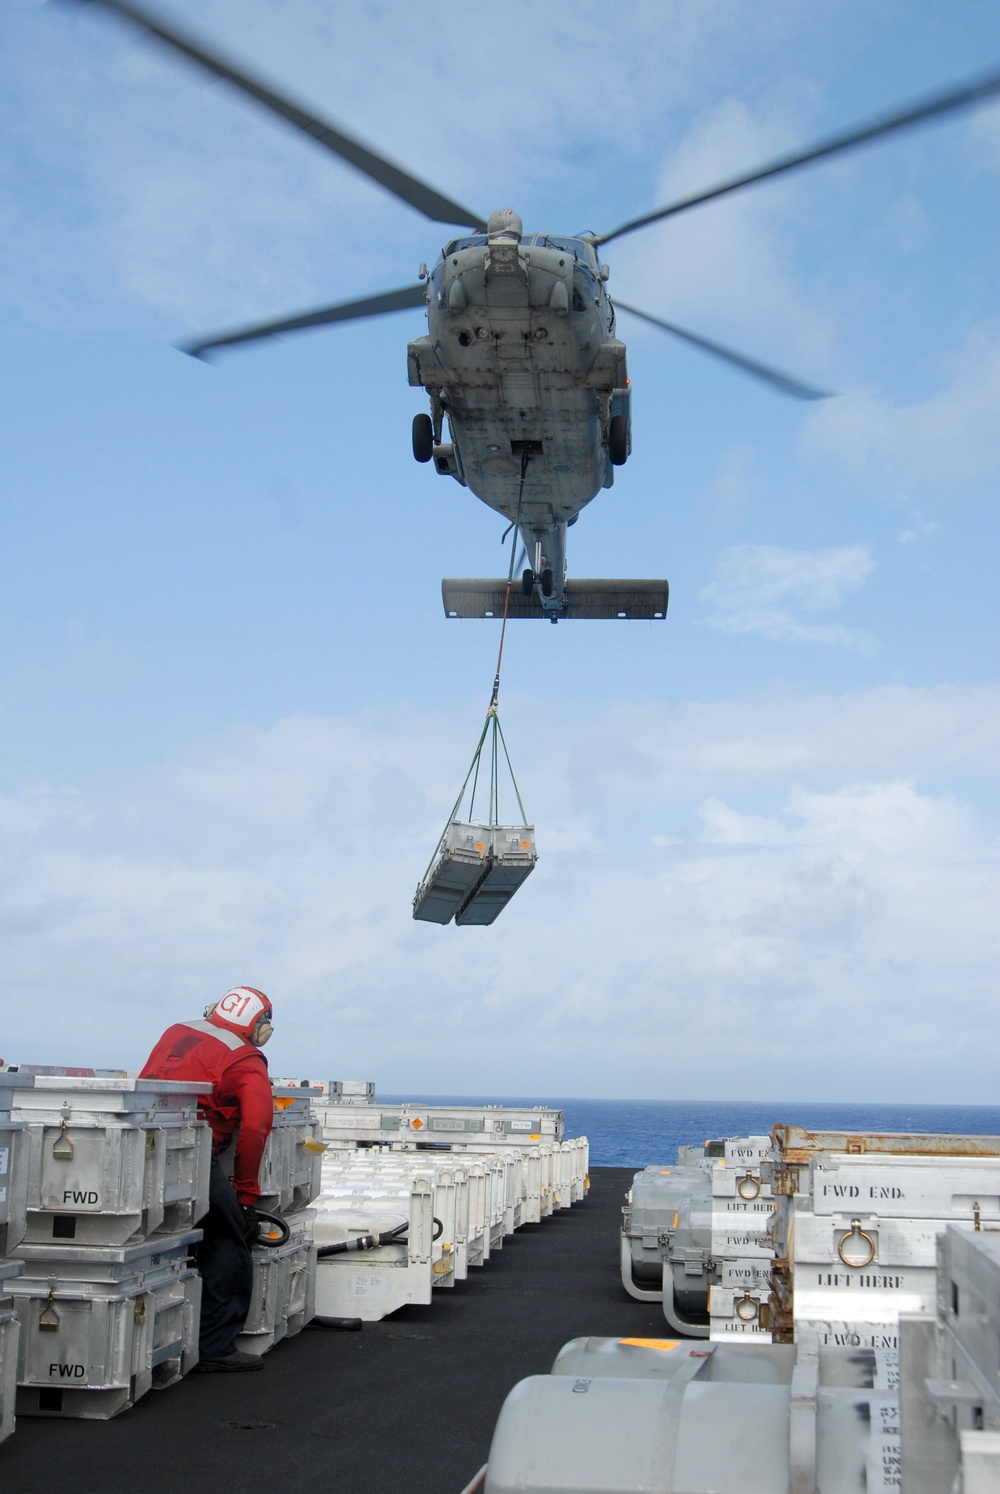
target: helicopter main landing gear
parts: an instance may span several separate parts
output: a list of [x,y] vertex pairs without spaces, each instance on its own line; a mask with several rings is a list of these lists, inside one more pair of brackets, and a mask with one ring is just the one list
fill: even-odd
[[615,466],[621,466],[625,464],[629,455],[628,444],[628,428],[626,418],[621,415],[614,415],[610,422],[608,432],[608,450],[611,463]]
[[425,413],[420,413],[414,416],[412,426],[412,445],[413,455],[416,461],[423,463],[429,462],[432,458],[434,441],[431,417]]
[[522,595],[527,598],[532,596],[534,588],[534,574],[531,568],[525,568],[522,573],[521,582]]

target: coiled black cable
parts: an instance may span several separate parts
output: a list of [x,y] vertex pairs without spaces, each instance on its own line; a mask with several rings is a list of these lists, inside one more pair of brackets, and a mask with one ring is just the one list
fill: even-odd
[[[367,1251],[384,1245],[408,1243],[402,1237],[407,1234],[409,1226],[408,1220],[390,1230],[375,1234],[366,1234],[341,1242],[320,1247],[317,1251],[317,1258],[324,1258],[342,1253]],[[440,1238],[444,1227],[442,1221],[434,1217],[432,1238],[433,1242]]]

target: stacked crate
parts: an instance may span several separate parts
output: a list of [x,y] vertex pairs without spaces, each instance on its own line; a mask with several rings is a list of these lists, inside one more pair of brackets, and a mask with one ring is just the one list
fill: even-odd
[[14,1431],[20,1325],[7,1284],[23,1270],[23,1263],[0,1257],[0,1443]]
[[[236,1346],[241,1350],[262,1355],[284,1338],[296,1335],[315,1315],[316,1271],[316,1246],[313,1239],[315,1211],[309,1207],[320,1190],[324,1147],[320,1122],[313,1112],[313,1102],[322,1096],[318,1088],[276,1082],[272,1085],[274,1109],[272,1129],[265,1146],[259,1171],[259,1209],[284,1219],[290,1230],[289,1240],[278,1246],[256,1245],[253,1250],[254,1272],[253,1294],[247,1320]],[[231,1148],[222,1158],[223,1166],[231,1173],[236,1148]]]
[[[318,1260],[315,1305],[319,1317],[357,1317],[375,1322],[404,1305],[429,1305],[435,1287],[452,1284],[460,1253],[458,1236],[467,1225],[467,1203],[460,1196],[464,1179],[446,1168],[421,1167],[424,1159],[362,1152],[355,1154],[330,1153],[324,1164],[323,1190],[316,1202],[315,1236],[319,1248],[406,1228],[399,1239],[360,1253],[352,1250]],[[441,1221],[440,1233],[435,1229],[435,1217]]]
[[110,1418],[149,1391],[174,1382],[196,1363],[201,1286],[189,1257],[202,1232],[193,1226],[207,1208],[211,1137],[197,1110],[197,1099],[209,1086],[140,1079],[120,1073],[31,1071],[0,1072],[0,1111],[18,1125],[16,1169],[23,1180],[23,1208],[18,1204],[16,1229],[7,1221],[7,1251],[23,1264],[23,1272],[5,1283],[20,1325],[18,1414]]
[[769,1230],[773,1208],[770,1184],[761,1179],[761,1167],[773,1155],[770,1136],[753,1136],[725,1140],[723,1155],[715,1160],[709,1172],[711,1191],[711,1252],[717,1268],[717,1279],[709,1288],[710,1338],[717,1340],[755,1338],[770,1341],[770,1329],[763,1324],[761,1308],[769,1301],[773,1248]]
[[762,1175],[762,1166],[771,1154],[770,1137],[754,1136],[706,1141],[702,1147],[683,1146],[675,1167],[648,1167],[635,1175],[625,1203],[620,1242],[620,1272],[625,1290],[639,1301],[662,1301],[664,1316],[672,1332],[686,1336],[719,1339],[770,1338],[766,1323],[772,1260],[771,1223],[773,1207],[770,1184]]
[[780,1193],[775,1218],[775,1329],[780,1336],[816,1342],[820,1347],[847,1346],[888,1351],[898,1347],[898,1321],[901,1314],[933,1314],[937,1302],[937,1242],[951,1223],[992,1230],[1000,1226],[1000,1142],[997,1138],[873,1134],[807,1133],[792,1127],[775,1127],[776,1151],[771,1170]]
[[[664,1294],[664,1270],[671,1272],[671,1265],[664,1266],[663,1243],[677,1227],[680,1209],[693,1193],[705,1188],[705,1163],[700,1161],[696,1165],[650,1166],[635,1175],[624,1206],[620,1247],[620,1267],[623,1285],[630,1296],[641,1301],[662,1301]],[[699,1251],[691,1275],[705,1276],[705,1255]],[[678,1263],[683,1270],[684,1263],[678,1254]],[[699,1305],[704,1312],[707,1300]]]

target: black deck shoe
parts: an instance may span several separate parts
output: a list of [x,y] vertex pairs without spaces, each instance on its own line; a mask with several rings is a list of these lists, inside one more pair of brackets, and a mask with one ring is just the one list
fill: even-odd
[[264,1369],[264,1362],[261,1356],[235,1349],[232,1353],[222,1357],[201,1359],[193,1368],[193,1373],[238,1372],[258,1371]]

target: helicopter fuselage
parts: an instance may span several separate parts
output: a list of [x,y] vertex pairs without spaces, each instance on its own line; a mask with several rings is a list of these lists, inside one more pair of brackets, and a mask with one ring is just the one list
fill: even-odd
[[587,239],[539,234],[522,236],[516,215],[508,212],[502,231],[468,235],[450,242],[431,271],[427,288],[428,334],[409,344],[409,382],[426,388],[431,396],[432,456],[437,472],[451,476],[518,527],[536,576],[546,576],[539,598],[545,610],[560,610],[566,569],[566,530],[601,489],[613,485],[614,464],[624,460],[630,445],[630,397],[624,344],[615,337],[614,310],[603,285],[608,275]]

